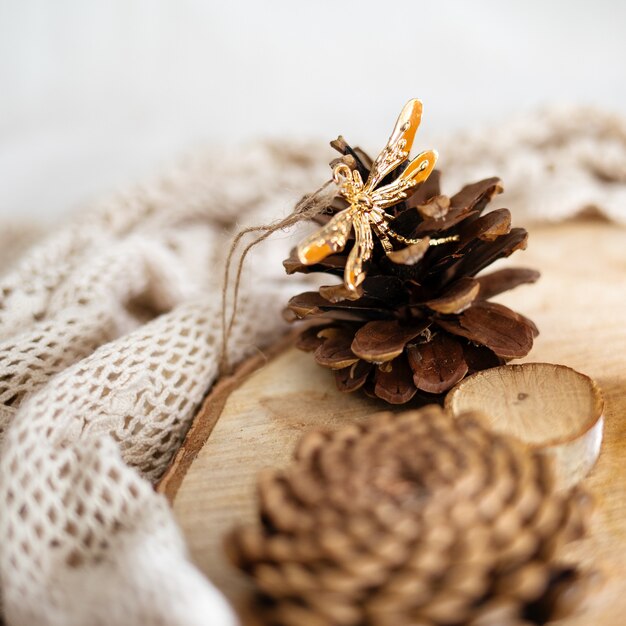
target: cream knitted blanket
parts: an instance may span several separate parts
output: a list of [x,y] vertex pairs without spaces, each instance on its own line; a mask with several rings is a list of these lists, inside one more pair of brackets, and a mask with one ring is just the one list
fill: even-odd
[[[286,215],[302,193],[316,188],[328,177],[327,154],[321,147],[264,143],[220,156],[198,155],[152,183],[88,208],[20,256],[18,230],[2,230],[0,241],[0,351],[0,580],[4,618],[10,626],[105,624],[109,625],[229,625],[236,622],[226,603],[188,560],[183,542],[166,503],[152,488],[176,451],[205,392],[216,377],[219,357],[222,265],[232,235],[243,225],[264,223]],[[564,117],[552,113],[533,120],[530,128],[519,122],[497,130],[497,142],[479,135],[448,144],[448,165],[456,182],[482,173],[502,175],[516,201],[514,213],[558,219],[591,205],[626,223],[626,133],[621,122],[609,117],[581,112]],[[257,248],[245,271],[240,308],[230,345],[230,360],[237,361],[281,332],[280,310],[291,292],[302,290],[297,278],[283,279],[282,261],[294,239],[280,234]]]

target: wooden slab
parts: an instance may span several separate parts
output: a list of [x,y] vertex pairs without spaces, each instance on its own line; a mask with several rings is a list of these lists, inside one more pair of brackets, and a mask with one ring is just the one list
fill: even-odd
[[[626,606],[626,230],[601,221],[580,221],[535,229],[531,233],[529,250],[515,255],[511,265],[524,265],[541,270],[542,278],[536,285],[520,287],[498,299],[534,319],[542,332],[527,360],[563,363],[595,378],[605,396],[605,438],[599,461],[585,483],[598,502],[589,538],[569,548],[569,555],[602,570],[604,583],[588,602],[584,613],[566,622],[569,626],[625,624]],[[250,589],[248,582],[225,561],[221,546],[223,534],[235,524],[253,520],[255,508],[255,476],[260,467],[287,465],[295,443],[305,430],[320,424],[339,425],[348,420],[363,419],[373,411],[387,409],[387,405],[356,395],[346,395],[336,392],[331,374],[314,363],[311,355],[290,348],[250,375],[248,370],[231,383],[236,389],[225,399],[206,404],[197,424],[205,425],[206,444],[197,436],[186,451],[192,463],[179,463],[161,485],[173,501],[173,509],[185,535],[194,561],[240,610],[244,606]]]

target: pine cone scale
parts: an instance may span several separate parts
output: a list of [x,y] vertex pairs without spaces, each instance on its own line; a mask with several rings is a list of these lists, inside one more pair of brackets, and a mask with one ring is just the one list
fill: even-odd
[[464,358],[463,346],[457,341],[448,335],[442,334],[436,334],[429,342],[410,346],[407,351],[409,364],[413,373],[413,382],[417,389],[431,394],[440,394],[450,389],[468,373],[468,366]]
[[486,275],[480,276],[477,279],[480,284],[479,298],[486,300],[508,290],[512,289],[520,285],[533,283],[537,281],[540,275],[537,271],[525,268],[506,268]]
[[508,234],[511,229],[511,215],[508,209],[501,208],[491,211],[472,220],[466,219],[459,228],[459,234],[460,240],[456,251],[462,251],[476,239],[482,240],[491,241],[500,236]]
[[469,309],[455,320],[438,319],[437,324],[443,329],[487,347],[500,357],[507,359],[520,358],[526,355],[532,347],[535,336],[535,327],[530,325],[527,320],[504,306],[494,303],[482,301]]
[[465,186],[458,192],[450,197],[451,208],[456,209],[475,210],[482,211],[495,195],[501,194],[503,190],[502,181],[497,177],[491,177]]
[[462,277],[445,289],[438,298],[425,302],[429,309],[442,314],[459,314],[468,309],[478,296],[480,291],[480,283],[475,279],[471,277]]
[[425,331],[431,323],[427,321],[418,321],[408,324],[402,324],[397,320],[381,320],[367,323],[356,332],[350,348],[353,354],[362,359],[374,363],[380,363],[394,359],[403,352],[407,343]]
[[492,263],[501,258],[506,258],[518,250],[525,249],[527,244],[527,230],[520,228],[513,228],[509,233],[503,236],[499,237],[493,242],[485,241],[479,241],[476,246],[465,255],[457,265],[454,275],[463,275],[474,276],[479,272]]
[[466,186],[450,198],[449,210],[443,219],[425,219],[413,232],[413,236],[417,237],[431,232],[447,230],[469,218],[478,216],[493,197],[502,192],[502,186],[499,178],[491,178]]
[[351,392],[361,388],[366,382],[372,370],[373,366],[365,361],[359,360],[356,364],[339,370],[335,370],[335,379],[337,387],[340,391]]
[[387,369],[378,368],[375,373],[374,384],[374,392],[375,396],[384,400],[391,404],[403,404],[409,401],[416,394],[417,390],[413,382],[413,374],[405,356],[401,355],[389,363],[390,367]]
[[346,329],[331,329],[334,334],[319,345],[315,351],[314,356],[318,364],[335,370],[349,367],[359,361],[359,357],[352,351],[353,335]]

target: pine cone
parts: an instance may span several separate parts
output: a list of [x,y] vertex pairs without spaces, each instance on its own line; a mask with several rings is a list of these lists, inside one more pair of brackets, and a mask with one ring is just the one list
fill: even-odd
[[398,415],[383,413],[362,424],[346,426],[335,432],[313,431],[301,440],[292,465],[284,471],[268,470],[259,478],[260,527],[239,527],[227,538],[227,549],[234,564],[254,577],[261,594],[261,609],[268,624],[291,626],[380,626],[541,624],[570,612],[582,594],[586,577],[575,568],[553,560],[560,546],[583,535],[590,501],[582,492],[556,492],[549,462],[514,439],[496,434],[484,427],[477,416],[468,414],[453,420],[436,405]]
[[[439,172],[435,171],[405,201],[389,209],[395,218],[388,223],[395,232],[408,239],[422,238],[421,242],[386,255],[380,243],[376,242],[365,280],[355,293],[347,290],[343,284],[320,287],[319,291],[299,294],[289,301],[285,317],[291,321],[305,319],[315,321],[301,335],[297,345],[304,350],[313,351],[318,364],[333,370],[338,388],[349,393],[358,389],[394,404],[404,404],[417,394],[423,403],[439,401],[441,395],[469,373],[499,365],[528,354],[539,331],[532,321],[500,304],[489,302],[489,298],[523,283],[535,282],[539,275],[536,271],[519,268],[506,269],[475,278],[479,272],[496,260],[526,246],[527,232],[523,228],[510,228],[511,215],[507,209],[500,209],[481,215],[491,198],[502,190],[499,179],[491,178],[467,186],[450,198],[440,194]],[[300,263],[295,252],[284,263],[287,272],[320,272],[341,277],[352,245],[350,241],[341,253],[328,256],[316,265],[307,266]],[[367,177],[371,160],[361,151],[352,149],[342,140],[332,144],[346,154],[343,158]],[[343,199],[336,197],[327,213],[317,219],[322,223],[347,206]],[[449,237],[457,240],[429,247],[429,240]],[[403,170],[401,166],[389,176],[396,176]]]

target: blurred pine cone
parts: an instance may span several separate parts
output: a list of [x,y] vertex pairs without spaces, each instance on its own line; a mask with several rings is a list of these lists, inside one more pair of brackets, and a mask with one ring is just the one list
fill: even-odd
[[[493,196],[503,190],[499,179],[491,178],[467,186],[450,198],[440,194],[440,172],[435,172],[404,201],[388,209],[395,218],[388,223],[393,230],[408,239],[423,238],[422,243],[410,245],[387,256],[378,241],[367,265],[367,276],[355,295],[341,284],[321,287],[318,292],[306,292],[293,297],[288,303],[286,317],[291,321],[302,319],[314,321],[314,325],[303,332],[298,343],[301,349],[314,352],[317,363],[333,370],[338,389],[349,392],[362,388],[367,393],[394,404],[403,404],[418,394],[424,403],[433,401],[469,373],[502,364],[510,359],[524,357],[530,350],[538,331],[532,321],[500,304],[489,302],[489,298],[523,283],[535,282],[539,275],[536,271],[519,268],[506,269],[476,278],[476,274],[498,259],[526,247],[527,233],[523,228],[510,228],[511,215],[506,208],[480,215]],[[331,255],[316,265],[306,266],[300,263],[295,252],[284,263],[287,272],[320,272],[341,277],[351,246],[350,241],[341,253]],[[343,161],[360,170],[365,180],[372,161],[359,149],[352,150],[341,138],[332,144],[344,154]],[[326,214],[317,217],[322,224],[348,205],[338,195]],[[458,240],[429,248],[428,239],[455,236]],[[389,176],[394,179],[404,168],[400,167]]]
[[541,624],[570,613],[584,594],[586,575],[554,559],[560,546],[583,535],[590,501],[582,492],[556,492],[549,462],[517,441],[485,429],[476,415],[467,414],[454,420],[435,405],[400,415],[382,414],[363,424],[346,426],[334,432],[314,431],[303,437],[291,466],[284,471],[268,470],[259,478],[260,526],[238,528],[227,538],[227,550],[234,563],[253,577],[259,589],[264,623],[286,626],[384,626],[459,625],[490,626]]

